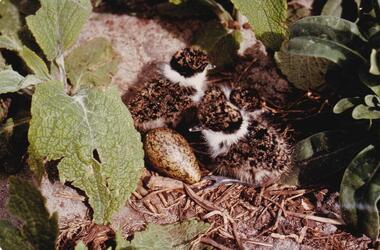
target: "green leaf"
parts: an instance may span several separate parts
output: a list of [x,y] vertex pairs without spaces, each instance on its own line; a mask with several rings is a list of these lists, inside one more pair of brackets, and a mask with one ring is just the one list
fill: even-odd
[[352,116],[355,119],[371,119],[369,120],[376,119],[380,119],[380,110],[377,110],[372,107],[369,107],[365,105],[361,104],[357,106],[353,109]]
[[96,86],[101,85],[108,85],[111,81],[112,77],[116,72],[119,61],[119,57],[113,49],[111,44],[104,38],[96,38],[83,44],[71,52],[66,59],[66,68],[68,76],[74,89],[78,89],[80,85]]
[[315,57],[309,56],[295,55],[288,52],[286,48],[286,43],[284,43],[283,48],[275,53],[275,58],[277,65],[281,71],[287,78],[297,88],[303,90],[314,90],[326,83],[325,76],[329,68],[332,63],[326,59]]
[[105,88],[83,89],[73,96],[67,96],[61,83],[52,81],[37,86],[32,103],[32,118],[28,137],[30,144],[29,151],[35,159],[60,160],[58,165],[59,173],[62,182],[69,181],[76,187],[82,189],[89,198],[89,202],[94,211],[94,219],[96,223],[105,223],[109,221],[112,215],[122,207],[135,189],[144,165],[142,145],[140,135],[135,129],[131,115],[120,99],[117,87]]
[[380,20],[380,0],[372,0],[373,5],[376,15],[377,20]]
[[75,249],[76,250],[87,250],[88,249],[84,243],[82,242],[84,241],[80,241],[76,244]]
[[130,241],[126,240],[122,237],[122,234],[120,230],[116,232],[115,235],[116,246],[116,250],[123,250],[128,249],[128,248],[130,245]]
[[375,95],[366,95],[364,99],[365,104],[370,107],[380,107],[380,97],[379,97]]
[[39,183],[41,183],[42,178],[45,172],[45,167],[43,159],[36,158],[33,154],[33,151],[32,153],[29,146],[27,162],[30,170],[33,172],[34,176],[38,182]]
[[[11,228],[8,226],[7,230],[0,230],[0,244],[3,248],[3,243],[8,244],[10,242],[2,242],[6,235],[3,235],[11,232],[15,233],[15,238],[17,242],[25,245],[10,245],[9,249],[55,249],[55,245],[58,234],[58,229],[57,214],[54,213],[51,217],[45,206],[46,201],[38,189],[28,182],[15,177],[9,177],[9,200],[7,206],[8,210],[16,217],[24,222],[24,225],[21,232],[17,233],[15,228]],[[34,248],[31,248],[26,242],[27,240]]]
[[12,92],[16,92],[22,89],[39,83],[39,79],[31,75],[27,77],[24,77],[15,71],[8,69],[9,70],[0,71],[0,94],[8,93]]
[[314,37],[298,37],[290,39],[288,46],[288,51],[292,54],[303,56],[308,56],[322,58],[326,59],[339,65],[352,64],[356,63],[363,64],[367,63],[366,59],[362,57],[359,53],[341,44],[328,40],[318,38]]
[[166,2],[161,3],[156,6],[157,13],[161,16],[163,16],[173,18],[199,17],[210,16],[211,16],[212,13],[211,13],[209,8],[205,8],[205,6],[201,4],[202,0],[198,1],[194,1],[190,0],[192,1],[185,1],[182,3],[177,5]]
[[153,250],[170,249],[176,249],[180,250],[191,249],[190,246],[191,241],[197,238],[201,234],[205,232],[209,229],[210,225],[207,223],[201,222],[193,219],[190,220],[173,224],[163,225],[149,224],[146,230],[142,232],[138,232],[134,234],[133,240],[128,244],[124,241],[123,245],[127,246],[124,248],[118,248],[121,249],[149,249]]
[[18,229],[9,222],[7,221],[0,221],[0,245],[3,250],[14,250],[18,249],[29,250],[33,250],[33,247],[29,244],[25,238]]
[[377,58],[378,52],[376,49],[372,49],[372,51],[370,57],[370,67],[371,65],[369,72],[370,73],[374,75],[379,76],[380,74],[380,66]]
[[371,181],[370,181],[366,190],[361,208],[362,217],[361,222],[361,227],[364,233],[374,240],[378,238],[379,234],[380,220],[379,215],[379,211],[377,205],[379,201],[380,197],[380,173],[378,170],[375,175]]
[[14,51],[19,51],[21,49],[21,45],[17,42],[17,40],[8,36],[4,35],[0,35],[0,48],[3,48]]
[[292,157],[295,165],[294,169],[285,180],[287,184],[304,184],[306,185],[319,183],[323,183],[330,177],[343,170],[352,159],[360,150],[367,141],[368,140],[358,133],[354,135],[346,131],[325,131],[313,135],[300,141],[295,145]]
[[27,47],[23,46],[19,53],[27,65],[37,77],[39,77],[42,79],[46,80],[50,78],[49,71],[45,62],[34,52]]
[[347,224],[357,228],[359,223],[358,218],[358,212],[357,210],[359,203],[357,195],[358,190],[368,183],[379,168],[379,164],[378,153],[376,149],[373,145],[369,145],[359,153],[355,157],[348,166],[344,173],[340,188],[340,203],[343,217]]
[[169,0],[170,3],[177,5],[181,4],[185,1],[183,0]]
[[360,104],[361,102],[361,98],[357,97],[352,97],[354,98],[344,98],[338,101],[335,105],[333,109],[333,111],[335,114],[339,114],[344,112]]
[[22,85],[25,78],[19,74],[15,71],[11,70],[5,70],[0,72],[0,94],[2,94],[12,92],[16,92],[22,88]]
[[45,206],[46,199],[41,195],[40,191],[31,184],[18,178],[11,178],[9,180],[9,192],[10,198],[7,205],[10,212],[17,217],[25,222],[25,225],[23,229],[23,233],[30,243],[37,249],[54,249],[56,240],[58,235],[58,229],[57,214],[50,215]]
[[209,21],[195,36],[195,40],[193,44],[208,52],[208,56],[212,64],[218,67],[223,67],[227,65],[230,65],[235,62],[238,50],[240,46],[240,32],[236,31],[231,31],[225,28],[220,22],[216,21]]
[[286,22],[287,16],[287,1],[283,0],[268,0],[264,1],[260,0],[232,0],[235,6],[235,8],[248,18],[249,23],[250,23],[257,38],[263,42],[265,46],[274,50],[278,50],[287,32]]
[[10,118],[0,125],[0,172],[7,174],[14,174],[21,170],[23,165],[23,158],[25,155],[27,147],[27,136],[28,124],[30,120],[29,117],[22,117],[23,115],[21,111],[16,114],[11,115],[16,119]]
[[363,36],[359,30],[358,26],[356,24],[341,18],[332,16],[312,16],[310,17],[306,17],[294,23],[289,29],[289,35],[290,39],[298,37],[313,37],[334,42],[338,44],[343,45],[349,47],[356,47],[353,45],[362,45],[366,43],[367,39]]
[[207,51],[211,51],[216,48],[215,47],[218,42],[226,36],[227,36],[229,32],[228,31],[220,22],[216,21],[210,21],[197,33],[195,34],[195,38],[193,44],[200,47],[205,50]]
[[356,21],[358,19],[359,13],[359,9],[361,0],[328,0],[324,6],[322,10],[322,11],[321,15],[326,16],[332,16],[341,17],[348,20],[352,21]]
[[9,0],[2,0],[0,3],[0,48],[5,48],[11,50],[17,50],[21,48],[21,42],[18,36],[18,31],[21,29],[22,25],[20,18],[19,12],[16,6]]
[[0,71],[7,69],[6,62],[4,58],[1,53],[0,51]]
[[342,2],[344,0],[328,0],[324,6],[322,10],[321,15],[326,16],[334,16],[341,17],[343,11]]
[[368,72],[367,70],[362,69],[360,70],[359,71],[359,77],[360,81],[368,87],[378,96],[380,96],[380,76],[373,75]]
[[70,47],[76,40],[82,27],[89,17],[92,8],[90,0],[41,0],[41,7],[35,15],[26,17],[27,23],[35,38],[47,57],[47,59],[51,61],[62,55],[64,51]]

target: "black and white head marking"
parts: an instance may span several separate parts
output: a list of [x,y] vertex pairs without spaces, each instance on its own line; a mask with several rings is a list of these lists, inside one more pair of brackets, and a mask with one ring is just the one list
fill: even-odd
[[161,68],[163,76],[169,80],[174,83],[179,83],[182,87],[191,88],[196,90],[195,94],[191,97],[194,102],[198,103],[204,94],[207,87],[207,75],[210,70],[214,68],[209,62],[206,55],[203,51],[191,48],[185,48],[175,54],[169,64],[163,64]]
[[207,89],[199,105],[198,118],[200,121],[202,129],[203,128],[201,132],[207,143],[210,151],[210,155],[214,158],[220,155],[226,154],[229,150],[231,146],[237,143],[248,135],[251,120],[254,119],[264,111],[256,110],[252,112],[249,112],[234,105],[230,99],[232,91],[230,87],[223,86],[221,87],[211,87]]

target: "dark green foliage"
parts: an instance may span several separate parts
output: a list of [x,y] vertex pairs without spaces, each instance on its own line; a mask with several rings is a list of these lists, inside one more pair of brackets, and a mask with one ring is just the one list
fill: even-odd
[[28,249],[45,250],[55,249],[55,244],[58,234],[58,229],[57,214],[50,215],[45,206],[45,199],[41,194],[39,190],[30,183],[21,179],[13,177],[9,177],[9,200],[7,206],[9,211],[16,217],[21,220],[24,224],[21,230],[18,229],[6,221],[0,221],[0,246],[5,250]]
[[[308,138],[300,142],[295,149],[295,160],[299,164],[308,160],[306,166],[314,165],[313,157],[317,157],[324,163],[319,162],[321,168],[329,167],[337,170],[346,168],[340,186],[340,201],[343,217],[348,225],[365,233],[373,239],[377,239],[379,232],[379,212],[377,205],[380,195],[380,151],[380,141],[378,135],[380,131],[378,119],[380,119],[380,80],[378,43],[380,35],[380,16],[379,1],[363,1],[359,3],[362,7],[358,16],[360,21],[354,23],[336,16],[318,16],[305,18],[295,23],[290,29],[287,51],[290,55],[319,57],[330,61],[339,66],[342,72],[355,79],[359,86],[363,85],[368,87],[366,92],[359,96],[350,96],[339,101],[334,108],[334,112],[338,114],[350,111],[354,120],[368,121],[368,125],[361,140],[357,141],[351,151],[345,151],[350,147],[350,143],[341,143],[354,137],[352,133],[339,138],[329,132],[323,132]],[[332,1],[328,1],[324,11],[327,12],[328,5],[332,8]],[[344,154],[335,154],[340,151]],[[358,133],[359,130],[352,132]]]

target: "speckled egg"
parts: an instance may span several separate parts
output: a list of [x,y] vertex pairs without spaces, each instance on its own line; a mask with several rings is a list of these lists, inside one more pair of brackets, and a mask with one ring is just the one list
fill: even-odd
[[192,184],[200,181],[201,175],[199,165],[192,149],[184,137],[172,129],[164,128],[158,128],[149,131],[146,135],[144,142],[145,153],[148,160],[157,171],[175,179],[180,180],[188,184]]

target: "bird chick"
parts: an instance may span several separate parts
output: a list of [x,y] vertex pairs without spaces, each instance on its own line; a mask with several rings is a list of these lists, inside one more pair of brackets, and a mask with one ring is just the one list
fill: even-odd
[[125,101],[131,113],[134,120],[135,126],[140,132],[145,132],[151,129],[161,127],[175,127],[180,121],[184,113],[193,108],[196,104],[195,100],[199,99],[203,94],[203,89],[206,83],[207,70],[209,63],[206,55],[203,51],[186,48],[174,54],[169,64],[165,64],[160,67],[155,69],[154,76],[148,81],[131,91]]
[[127,101],[127,105],[131,113],[134,120],[135,126],[139,131],[144,132],[154,128],[165,127],[175,127],[180,120],[183,113],[187,110],[191,109],[194,105],[193,101],[191,100],[191,96],[195,93],[195,89],[182,87],[177,83],[173,83],[164,78],[158,78],[151,81],[144,87],[138,91],[136,95]]
[[162,68],[163,76],[172,82],[178,83],[183,87],[189,87],[195,89],[196,91],[192,98],[194,102],[198,103],[202,97],[207,86],[207,73],[215,67],[211,65],[205,52],[201,50],[193,48],[186,48],[181,50],[174,54],[169,64],[163,64],[161,68]]
[[260,106],[260,101],[256,94],[252,89],[242,88],[235,88],[234,90],[224,87],[211,87],[206,91],[198,109],[198,118],[202,129],[201,132],[208,146],[210,154],[212,158],[212,164],[216,174],[231,178],[236,179],[240,182],[256,186],[261,186],[268,185],[279,179],[280,176],[288,170],[290,163],[290,148],[285,138],[277,131]]
[[246,113],[242,112],[235,106],[231,103],[229,99],[231,91],[226,87],[222,88],[215,86],[211,86],[205,93],[198,107],[198,118],[203,135],[209,147],[210,153],[212,157],[216,157],[221,154],[228,152],[229,148],[232,144],[236,143],[247,134],[248,130],[249,120]]

